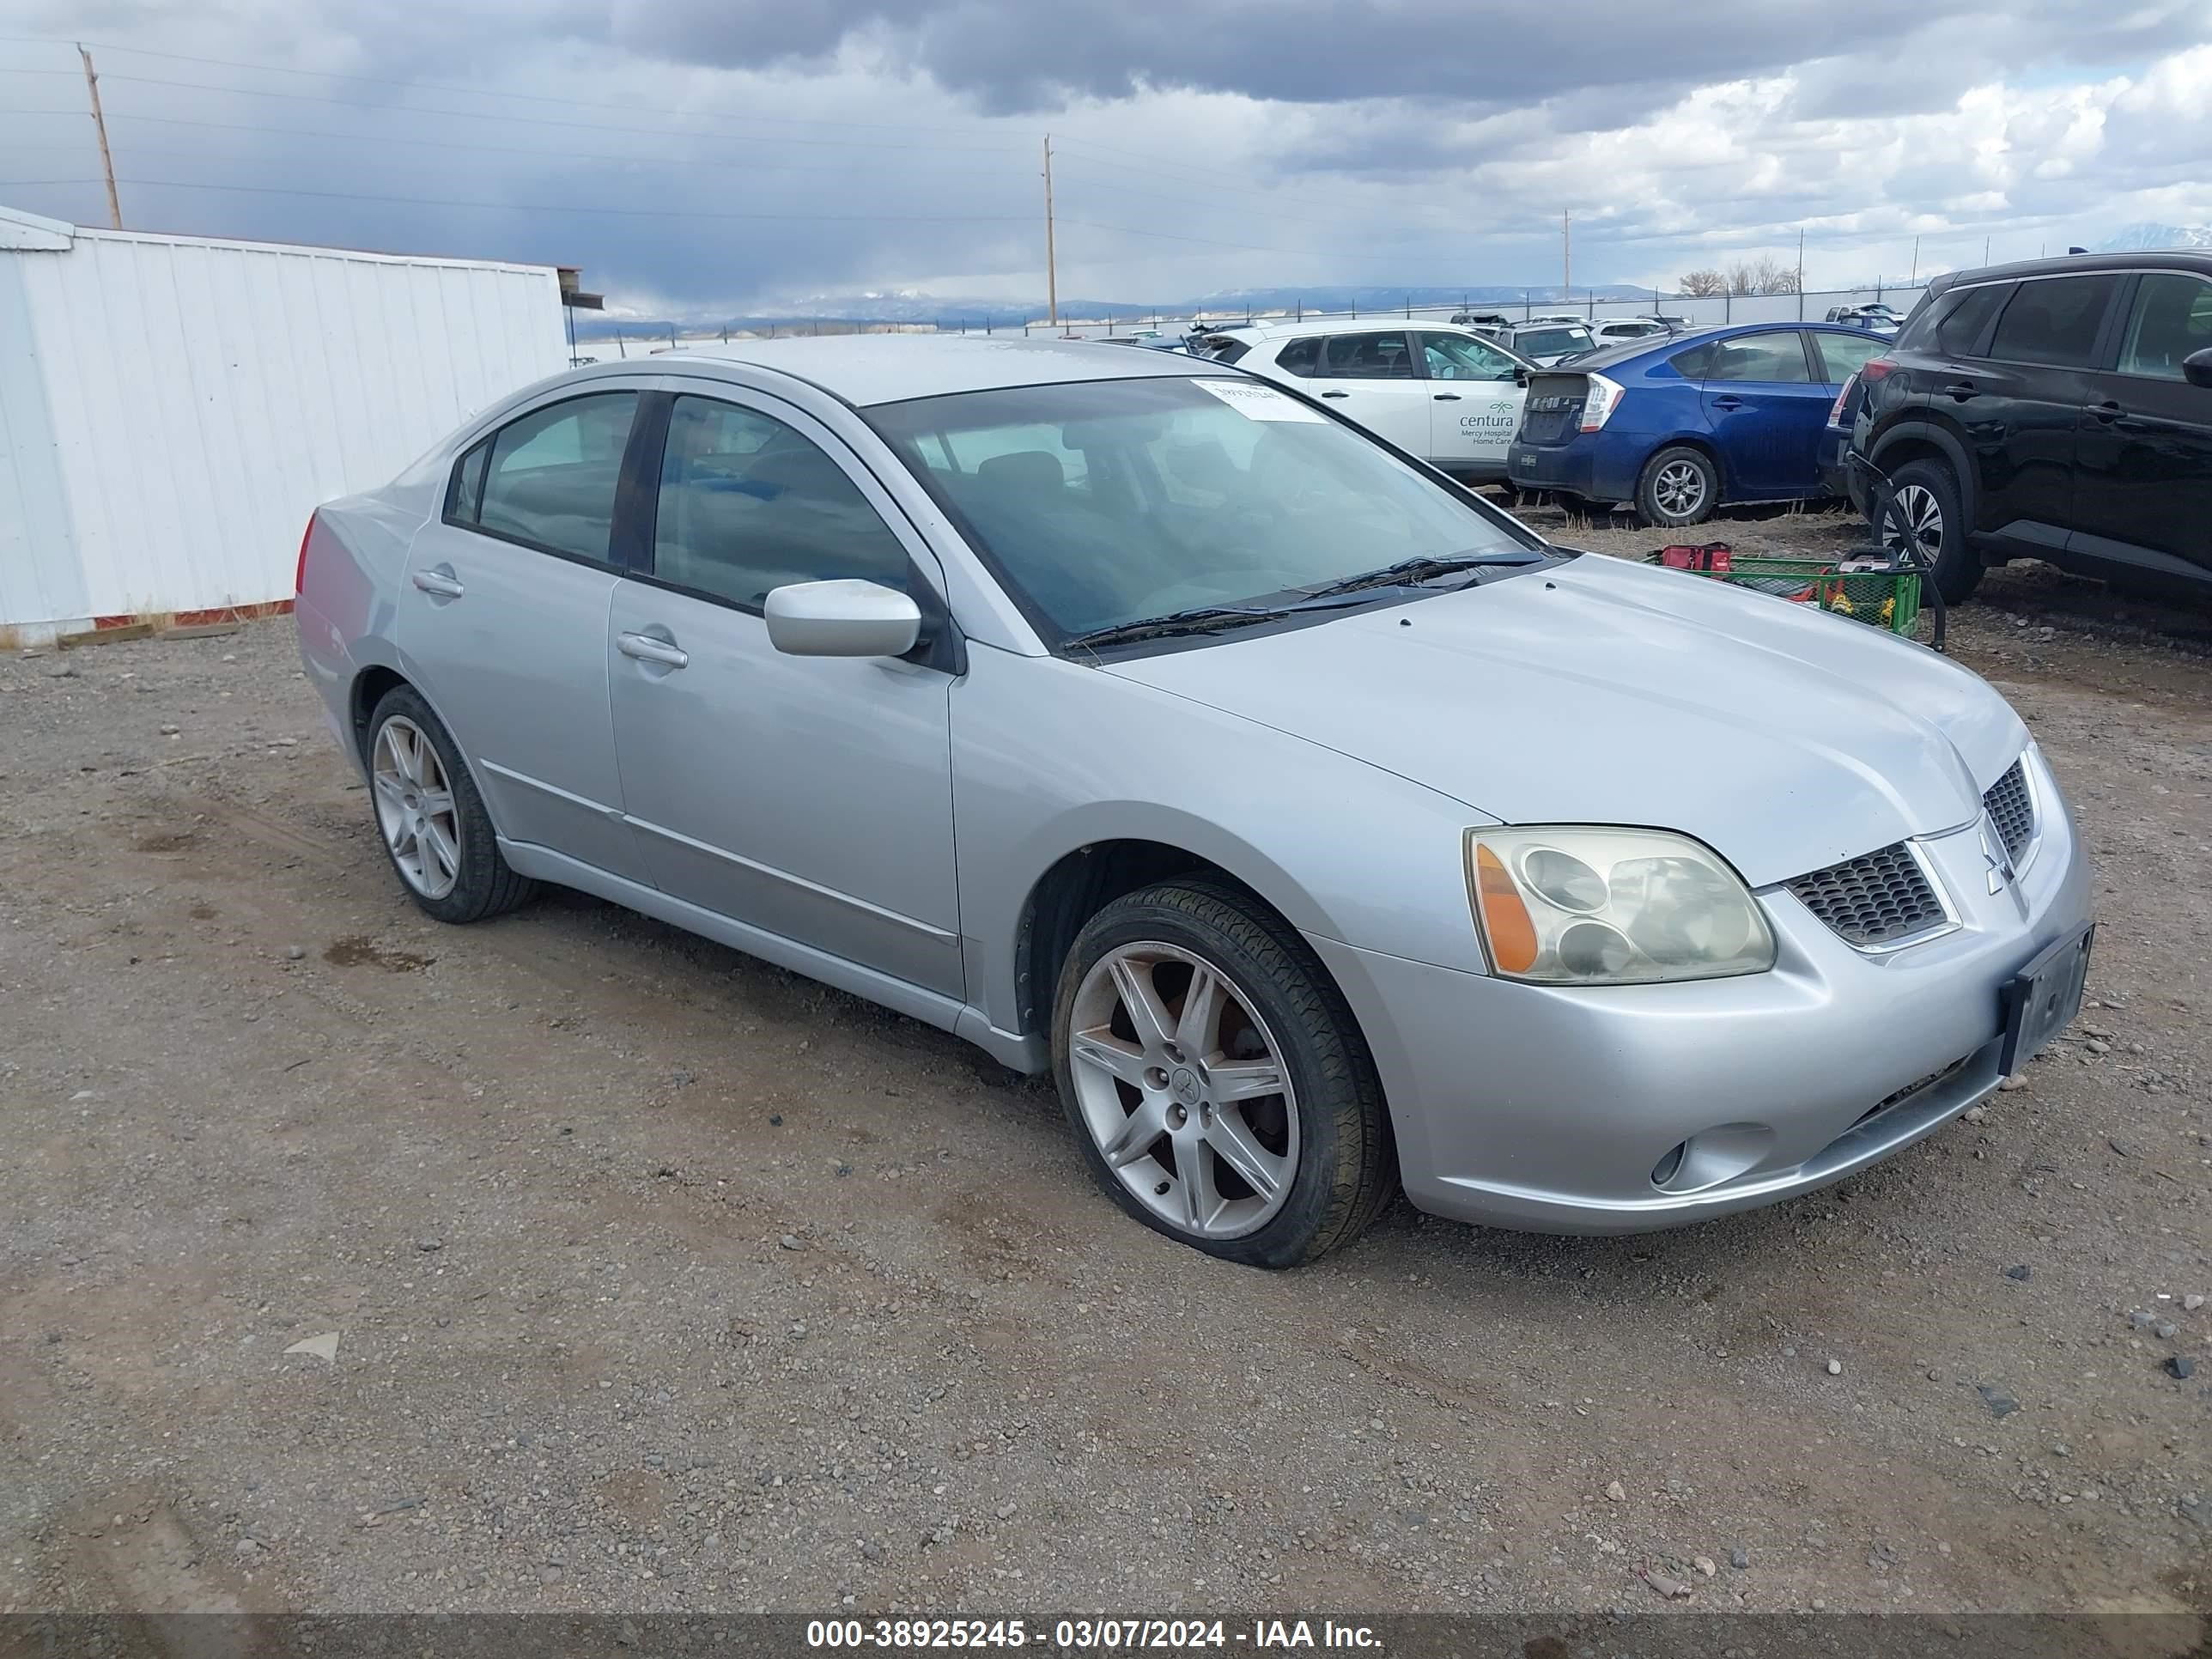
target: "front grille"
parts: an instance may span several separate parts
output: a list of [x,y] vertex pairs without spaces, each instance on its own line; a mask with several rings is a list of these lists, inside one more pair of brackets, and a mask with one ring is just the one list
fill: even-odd
[[1906,843],[1899,842],[1868,854],[1802,876],[1786,884],[1788,890],[1845,942],[1860,948],[1879,946],[1927,932],[1948,921],[1941,900]]
[[1998,832],[2009,858],[2017,863],[2032,838],[2034,830],[2033,802],[2024,769],[2024,761],[2018,760],[1983,796],[1984,807]]

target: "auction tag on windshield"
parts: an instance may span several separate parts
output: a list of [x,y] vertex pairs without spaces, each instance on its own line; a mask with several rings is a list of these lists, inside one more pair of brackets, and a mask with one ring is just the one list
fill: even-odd
[[1199,378],[1194,383],[1251,420],[1325,423],[1325,417],[1319,412],[1271,386],[1254,381]]

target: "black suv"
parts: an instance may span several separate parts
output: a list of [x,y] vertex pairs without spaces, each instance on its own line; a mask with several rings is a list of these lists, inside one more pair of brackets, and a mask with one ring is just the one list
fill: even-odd
[[[1955,273],[1933,281],[1893,345],[1864,365],[1837,409],[1855,409],[1853,443],[1894,480],[1899,504],[1936,558],[1936,577],[1947,599],[1966,598],[1986,566],[2031,556],[2073,571],[2146,587],[2212,592],[2212,254],[2142,252],[2045,259]],[[1852,498],[1865,511],[1864,487],[1853,479]]]

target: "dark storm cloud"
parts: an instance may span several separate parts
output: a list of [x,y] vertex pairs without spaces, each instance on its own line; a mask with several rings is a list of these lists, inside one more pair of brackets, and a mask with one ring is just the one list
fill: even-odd
[[[1639,111],[1607,107],[1608,99],[1657,100],[1662,89],[1765,74],[1813,60],[1848,58],[1877,64],[1923,30],[1949,26],[1972,41],[1985,61],[2053,56],[2074,63],[2119,61],[2152,43],[2205,31],[2204,7],[2190,0],[2136,6],[2123,14],[2070,0],[2018,0],[2001,8],[1970,0],[1853,0],[1853,3],[1783,7],[1767,0],[1716,0],[1693,9],[1642,0],[1489,5],[1477,11],[1428,0],[1299,0],[1261,5],[1252,0],[1126,0],[1106,5],[1063,6],[1028,0],[835,0],[799,8],[781,0],[665,0],[604,14],[606,40],[634,52],[732,66],[817,62],[850,42],[880,46],[892,64],[916,70],[997,112],[1047,108],[1073,95],[1114,99],[1146,87],[1176,87],[1306,104],[1410,97],[1488,107],[1581,93],[1594,103],[1588,119],[1613,125]],[[1892,77],[1900,88],[1926,83],[1917,70]]]

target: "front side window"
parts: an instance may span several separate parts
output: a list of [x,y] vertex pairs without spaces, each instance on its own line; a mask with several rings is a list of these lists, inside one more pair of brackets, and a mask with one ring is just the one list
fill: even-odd
[[2100,327],[2119,280],[2116,276],[2100,275],[2024,281],[2006,306],[1990,349],[1990,356],[2001,361],[2055,366],[2085,367],[2092,362]]
[[2179,380],[2184,379],[2182,362],[2195,352],[2212,348],[2212,285],[2196,276],[2176,273],[2147,274],[2141,278],[2124,338],[2118,368],[2121,373]]
[[1811,380],[1801,337],[1795,330],[1735,337],[1714,343],[1705,377],[1709,380],[1779,384],[1805,384]]
[[620,470],[639,394],[626,391],[572,398],[534,410],[501,428],[490,440],[465,457],[453,485],[449,517],[503,538],[592,562],[607,563]]
[[1418,335],[1428,379],[1511,382],[1519,367],[1516,360],[1492,346],[1463,335],[1424,332]]
[[757,611],[775,586],[822,580],[861,579],[906,591],[908,560],[904,548],[850,477],[815,442],[770,416],[720,400],[688,395],[677,398],[672,406],[658,498],[653,574],[664,582]]
[[1401,330],[1383,333],[1329,336],[1322,341],[1320,377],[1331,379],[1386,379],[1402,380],[1416,378],[1405,334]]
[[[875,407],[866,416],[953,519],[1048,640],[1202,605],[1273,600],[1412,557],[1492,552],[1527,554],[1536,544],[1501,514],[1416,471],[1358,432],[1261,383],[1150,378],[975,392]],[[1006,448],[1014,434],[1054,434],[1026,449]],[[1084,458],[1079,478],[1064,452]]]

